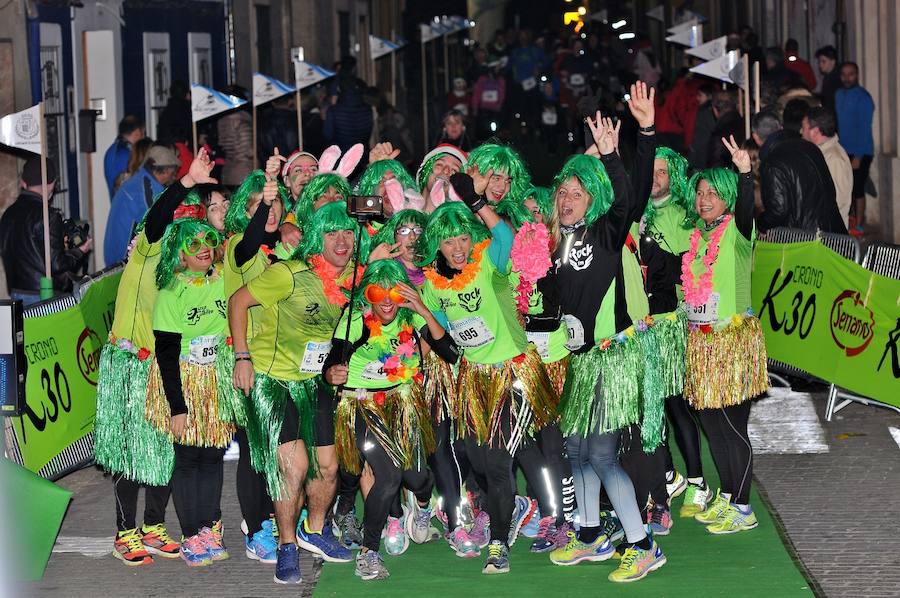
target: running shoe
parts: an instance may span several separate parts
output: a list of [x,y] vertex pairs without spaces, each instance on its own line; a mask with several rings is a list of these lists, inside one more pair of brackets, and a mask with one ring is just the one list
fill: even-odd
[[673,525],[673,521],[669,510],[666,505],[652,505],[647,512],[647,529],[655,536],[664,536],[669,534]]
[[523,536],[531,539],[537,538],[540,530],[540,522],[542,518],[540,510],[536,507],[532,515],[529,519],[527,523],[522,526],[519,533]]
[[153,559],[148,552],[147,548],[142,542],[142,536],[138,532],[137,528],[119,531],[114,540],[114,549],[112,553],[115,557],[123,561],[126,566],[136,566],[147,565],[153,563]]
[[339,532],[339,537],[342,545],[349,549],[357,549],[362,543],[362,530],[361,525],[355,514],[355,509],[351,509],[350,511],[343,515],[336,513],[333,516],[333,521]]
[[356,564],[355,575],[359,577],[364,581],[385,579],[389,577],[389,572],[385,566],[382,557],[378,551],[369,550],[364,552],[360,551],[355,560]]
[[181,557],[189,567],[193,567],[206,566],[212,564],[212,557],[206,544],[200,534],[181,540],[180,553]]
[[514,506],[508,539],[508,546],[510,547],[514,544],[523,525],[527,524],[532,517],[537,507],[536,501],[527,497],[516,495],[514,502]]
[[613,546],[606,535],[601,534],[591,543],[585,543],[578,539],[576,532],[570,530],[567,534],[568,541],[565,546],[550,551],[550,559],[552,563],[565,566],[575,565],[584,561],[603,561],[609,559],[614,551]]
[[303,519],[301,523],[297,528],[297,544],[304,549],[320,556],[327,562],[344,563],[352,561],[352,555],[349,549],[344,548],[328,527],[319,532],[313,532],[308,529],[308,519]]
[[548,516],[538,520],[538,530],[530,548],[530,552],[535,553],[544,553],[556,548],[556,539],[558,532],[554,517]]
[[451,533],[445,537],[450,546],[455,552],[456,556],[464,558],[473,558],[481,555],[480,548],[463,526],[460,525]]
[[509,548],[502,542],[498,540],[492,540],[488,546],[488,555],[482,573],[485,574],[497,574],[508,573],[510,569],[509,560]]
[[679,472],[675,471],[674,473],[674,477],[670,483],[667,479],[666,488],[669,498],[669,503],[673,499],[681,495],[685,490],[687,485],[687,481]]
[[389,516],[385,528],[382,533],[382,536],[387,554],[391,556],[398,556],[404,553],[409,547],[409,537],[406,532],[405,527],[405,521],[408,515],[407,508],[403,506],[403,515],[399,518]]
[[624,537],[625,533],[620,521],[613,511],[600,511],[600,526],[604,534],[613,542],[617,541]]
[[706,510],[696,514],[693,518],[699,522],[708,525],[716,522],[719,518],[723,516],[729,505],[729,501],[721,496],[721,490],[718,490],[715,499],[708,506]]
[[248,558],[269,564],[277,563],[277,542],[272,533],[272,524],[271,520],[267,520],[262,523],[262,528],[251,537],[245,536],[245,553]]
[[149,526],[145,525],[140,528],[141,541],[147,552],[156,555],[166,558],[178,558],[180,545],[177,541],[170,537],[165,527],[162,523]]
[[232,441],[228,447],[223,457],[223,461],[237,461],[240,457],[240,447],[236,441]]
[[487,546],[490,540],[490,518],[486,511],[481,510],[476,517],[469,532],[470,537],[481,549]]
[[649,550],[642,549],[635,545],[627,548],[617,569],[609,574],[608,579],[613,582],[626,583],[640,580],[651,572],[665,565],[666,557],[654,540]]
[[431,528],[430,524],[433,513],[430,503],[424,507],[420,507],[415,497],[410,494],[409,508],[410,512],[405,519],[405,529],[410,540],[418,544],[422,544],[431,540]]
[[562,548],[569,542],[568,533],[571,531],[576,531],[572,523],[566,521],[556,527],[556,533],[553,539],[555,544],[555,548]]
[[758,522],[752,509],[748,505],[748,512],[743,512],[733,504],[729,504],[724,512],[724,515],[715,522],[707,526],[706,530],[713,534],[720,535],[736,533],[753,529],[758,526]]
[[277,560],[275,570],[274,579],[275,583],[282,584],[299,584],[302,580],[299,558],[299,550],[297,545],[293,543],[278,546],[277,551]]
[[442,532],[444,537],[446,537],[450,534],[449,523],[447,515],[445,511],[441,509],[439,504],[437,508],[434,509],[434,517],[438,520],[442,527]]
[[219,561],[229,559],[229,554],[214,530],[208,527],[202,527],[198,535],[204,543],[209,553],[210,557],[213,561]]
[[710,500],[711,490],[704,482],[703,487],[689,483],[684,496],[684,500],[679,512],[679,516],[684,518],[693,517],[699,513],[705,511]]

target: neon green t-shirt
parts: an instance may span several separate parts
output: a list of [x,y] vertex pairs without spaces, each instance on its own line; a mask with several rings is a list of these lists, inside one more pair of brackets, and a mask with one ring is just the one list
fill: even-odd
[[[317,275],[304,261],[284,261],[272,265],[246,285],[253,298],[265,309],[258,319],[258,330],[249,344],[252,362],[256,371],[283,380],[306,380],[319,374],[330,349],[332,336],[342,308],[327,301],[322,282]],[[351,271],[348,265],[345,275]]]
[[154,307],[159,292],[155,280],[156,267],[159,262],[161,243],[150,243],[147,239],[146,234],[142,231],[137,237],[135,246],[123,270],[117,292],[113,324],[110,332],[118,338],[128,339],[138,348],[146,348],[152,352],[155,345],[152,322]]
[[642,319],[649,314],[649,302],[644,285],[642,269],[637,257],[627,246],[622,252],[623,278],[628,314],[632,321]]
[[181,335],[181,357],[201,365],[214,363],[220,338],[227,333],[227,301],[225,297],[224,278],[220,271],[208,278],[203,276],[196,277],[184,274],[177,274],[171,286],[160,291],[153,312],[153,330],[177,333]]
[[[237,265],[235,257],[236,247],[243,238],[243,233],[235,233],[227,242],[224,264],[225,294],[229,298],[242,287],[265,271],[269,263],[266,255],[260,250],[242,266]],[[255,336],[259,319],[263,311],[262,306],[254,306],[249,309],[248,322],[248,340]]]
[[685,209],[669,200],[661,206],[656,208],[652,221],[649,226],[644,226],[643,234],[653,238],[660,248],[674,255],[681,255],[689,250],[690,238],[693,229],[682,227],[686,214]]
[[[687,306],[689,321],[696,323],[711,323],[728,320],[732,315],[745,313],[751,306],[751,283],[752,249],[755,236],[755,228],[749,240],[740,233],[732,217],[720,241],[717,259],[712,267],[712,291],[706,303],[700,306]],[[702,259],[705,256],[711,231],[701,234],[696,260],[692,262],[691,267],[696,285],[705,269]]]
[[[384,360],[395,354],[396,349],[400,343],[399,336],[403,326],[396,317],[390,324],[382,324],[381,335],[377,338],[371,337],[354,351],[349,362],[348,380],[345,386],[349,388],[380,389],[392,388],[401,382],[389,380],[384,370]],[[362,337],[365,316],[354,309],[349,338],[347,340],[347,313],[343,315],[334,332],[334,338],[344,340],[354,343]],[[425,324],[425,320],[417,314],[413,314],[411,326],[417,337],[418,332]],[[415,354],[413,362],[405,365],[421,369],[421,357],[418,352],[420,344],[414,341]]]

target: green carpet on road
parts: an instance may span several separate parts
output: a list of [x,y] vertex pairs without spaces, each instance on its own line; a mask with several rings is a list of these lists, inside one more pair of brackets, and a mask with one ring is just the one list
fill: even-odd
[[[464,559],[455,556],[444,541],[434,541],[421,545],[412,544],[406,553],[398,557],[384,556],[391,575],[388,580],[364,582],[354,575],[354,565],[326,563],[314,593],[316,597],[361,595],[367,598],[413,596],[466,597],[596,596],[608,592],[623,596],[682,597],[712,596],[782,598],[814,595],[781,539],[776,524],[754,485],[751,501],[760,524],[755,530],[727,536],[712,536],[695,520],[678,518],[677,512],[683,497],[676,498],[673,505],[675,524],[670,535],[658,539],[668,560],[667,564],[640,581],[628,584],[613,584],[606,577],[618,564],[616,560],[566,567],[553,565],[546,554],[529,554],[530,539],[520,536],[510,553],[510,574],[489,576],[481,574],[484,558]],[[704,472],[710,484],[716,486],[718,481],[710,455],[704,446]],[[675,454],[676,462],[681,467],[680,455]]]

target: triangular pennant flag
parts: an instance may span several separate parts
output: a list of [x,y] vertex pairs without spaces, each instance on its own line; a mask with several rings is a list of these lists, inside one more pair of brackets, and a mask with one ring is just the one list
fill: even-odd
[[748,86],[749,82],[744,79],[743,61],[738,60],[737,64],[729,71],[729,77],[734,84],[744,90],[748,90]]
[[399,49],[399,45],[388,40],[371,35],[369,35],[370,49],[372,55],[372,59],[376,59],[389,54]]
[[665,5],[660,5],[644,14],[650,18],[663,22],[665,21]]
[[676,33],[665,38],[666,41],[694,48],[702,44],[702,25],[697,24],[686,30]]
[[192,84],[191,89],[192,117],[193,123],[204,119],[233,109],[241,106],[247,103],[247,101],[215,90],[198,84]]
[[608,9],[602,9],[590,15],[590,19],[597,22],[602,22],[604,23],[608,21]]
[[295,88],[284,83],[272,77],[257,72],[253,74],[253,104],[257,106],[266,103],[284,95],[294,92]]
[[425,23],[420,24],[420,33],[422,44],[433,40],[440,36],[435,32],[431,24]]
[[41,141],[40,105],[39,104],[25,110],[5,116],[0,121],[0,143],[12,147],[21,149],[38,154],[42,152]]
[[686,21],[681,22],[667,29],[667,32],[671,34],[679,33],[683,31],[688,30],[695,25],[699,24],[699,19],[691,19]]
[[301,61],[295,61],[295,85],[298,90],[315,84],[334,75],[334,72],[314,64]]
[[727,52],[727,36],[722,36],[698,46],[685,50],[686,54],[698,57],[704,60],[713,60],[722,56]]
[[691,72],[710,77],[730,83],[734,82],[733,81],[730,74],[739,61],[739,50],[733,50],[714,60],[700,64],[690,69]]

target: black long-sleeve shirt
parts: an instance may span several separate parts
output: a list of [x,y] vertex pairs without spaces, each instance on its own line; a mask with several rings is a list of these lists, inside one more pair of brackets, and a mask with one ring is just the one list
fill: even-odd
[[166,227],[173,221],[175,211],[190,191],[182,185],[180,181],[176,181],[164,190],[149,209],[146,216],[144,230],[149,243],[154,243],[160,240],[165,232]]

